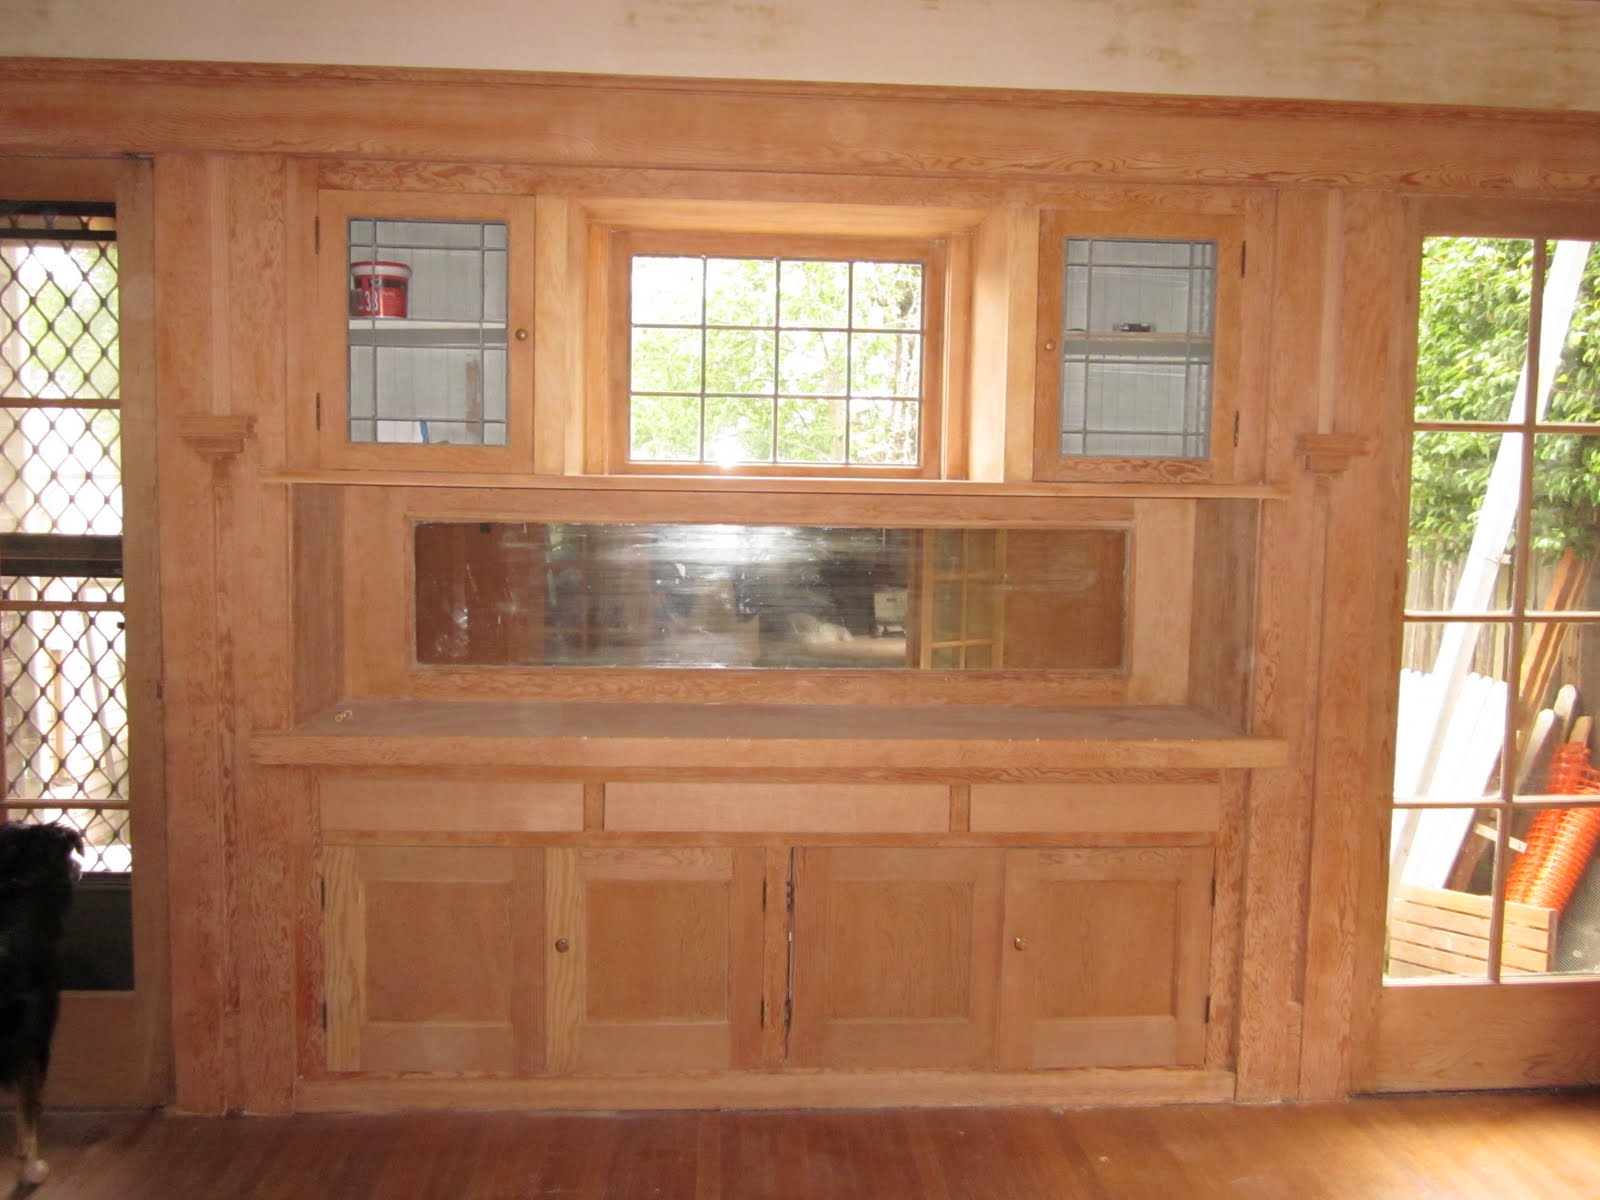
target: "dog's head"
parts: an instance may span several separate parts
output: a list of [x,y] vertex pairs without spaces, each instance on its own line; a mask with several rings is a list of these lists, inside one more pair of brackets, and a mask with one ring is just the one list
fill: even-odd
[[75,855],[81,855],[84,848],[82,836],[76,830],[56,824],[32,824],[8,822],[0,824],[0,887],[22,889],[42,887],[69,887],[78,879],[80,868]]

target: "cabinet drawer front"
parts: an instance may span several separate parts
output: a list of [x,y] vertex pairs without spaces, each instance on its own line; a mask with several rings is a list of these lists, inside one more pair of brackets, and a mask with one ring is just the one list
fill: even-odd
[[974,784],[971,789],[970,828],[974,833],[1038,832],[1045,833],[1215,833],[1219,827],[1222,796],[1220,784],[1213,782],[1138,784]]
[[605,796],[605,829],[634,832],[898,832],[937,833],[949,830],[949,788],[941,784],[674,783],[629,782],[607,784]]
[[349,831],[459,833],[574,831],[583,828],[583,790],[580,782],[565,781],[402,779],[360,776],[323,778],[319,783],[320,823],[323,831]]

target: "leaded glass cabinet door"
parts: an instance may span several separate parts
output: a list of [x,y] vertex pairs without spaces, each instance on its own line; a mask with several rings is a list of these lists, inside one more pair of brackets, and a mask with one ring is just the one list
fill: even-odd
[[1035,474],[1040,479],[1115,478],[1179,481],[1232,481],[1240,418],[1239,401],[1240,293],[1245,261],[1241,219],[1226,216],[1112,221],[1103,214],[1053,213],[1044,219],[1041,249],[1040,347]]
[[322,194],[318,216],[319,321],[324,332],[323,373],[313,415],[321,465],[432,470],[531,470],[532,460],[533,199],[527,197],[415,195],[329,192]]

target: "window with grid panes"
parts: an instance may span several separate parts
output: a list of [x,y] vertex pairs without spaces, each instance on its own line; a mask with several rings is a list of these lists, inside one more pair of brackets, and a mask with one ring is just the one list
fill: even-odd
[[1600,971],[1600,773],[1595,770],[1593,717],[1600,704],[1600,600],[1594,567],[1600,547],[1600,258],[1590,242],[1527,236],[1426,238],[1422,257],[1417,390],[1413,420],[1408,573],[1399,700],[1385,969],[1388,980],[1497,980],[1530,975]]
[[937,470],[943,306],[943,254],[939,243],[713,239],[700,235],[638,234],[629,236],[624,256],[626,302],[615,310],[627,320],[618,340],[627,349],[612,458],[622,470],[926,476]]
[[109,204],[0,202],[0,674],[3,697],[3,806],[8,819],[65,822],[85,832],[88,871],[125,871],[131,868],[122,538],[121,441],[117,252],[114,207]]

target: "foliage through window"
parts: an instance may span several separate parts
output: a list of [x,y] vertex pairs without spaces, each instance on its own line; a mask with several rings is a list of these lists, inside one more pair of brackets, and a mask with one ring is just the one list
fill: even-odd
[[878,258],[665,252],[630,254],[626,452],[627,464],[704,468],[917,470],[925,463],[936,392],[929,369],[935,274],[930,255]]

